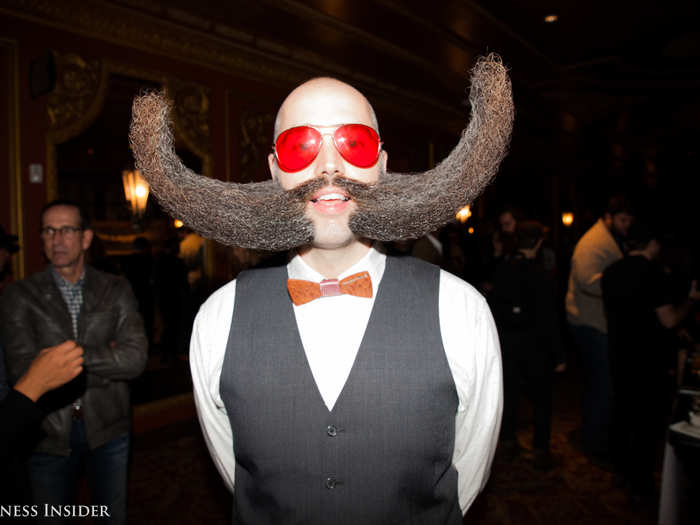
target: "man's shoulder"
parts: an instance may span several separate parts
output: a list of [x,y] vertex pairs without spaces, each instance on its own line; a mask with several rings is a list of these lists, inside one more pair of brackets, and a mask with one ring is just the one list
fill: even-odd
[[393,271],[397,271],[405,275],[410,275],[412,279],[428,278],[433,275],[437,274],[442,271],[439,266],[420,258],[411,255],[399,256],[387,255],[386,258],[388,265]]
[[602,256],[608,256],[617,255],[619,251],[616,242],[602,220],[598,220],[590,229],[586,231],[576,244],[573,255],[574,259],[580,257],[595,254]]
[[237,279],[233,279],[213,292],[200,307],[198,316],[208,319],[213,318],[218,318],[228,310],[233,311],[233,303],[235,299],[235,292]]
[[9,283],[4,289],[0,297],[6,301],[16,297],[24,297],[33,295],[39,293],[47,287],[51,285],[52,277],[49,270],[46,269],[30,275],[26,278]]
[[86,265],[85,269],[86,275],[97,280],[107,282],[128,282],[126,278],[121,275],[116,274],[103,271],[96,268],[92,266]]
[[632,260],[632,258],[628,256],[618,260],[610,264],[603,272],[603,276],[610,275],[619,273],[623,274],[631,268],[634,268],[636,265],[636,261]]
[[601,226],[604,228],[605,226],[600,221],[596,221],[581,237],[577,243],[575,248],[588,248],[592,245],[595,245],[599,243],[603,237],[604,232],[602,231]]
[[441,269],[440,272],[440,292],[448,295],[453,300],[458,301],[468,307],[477,309],[488,308],[487,302],[483,295],[471,284],[457,276]]
[[643,283],[660,275],[660,269],[650,261],[643,256],[639,255],[629,255],[616,261],[606,268],[603,273],[603,279],[611,282],[620,280]]
[[456,297],[461,297],[469,302],[478,303],[486,303],[485,299],[479,291],[469,283],[461,278],[445,270],[434,264],[412,256],[404,256],[400,257],[390,256],[386,258],[393,260],[395,265],[401,270],[401,266],[410,266],[422,270],[425,275],[429,272],[437,272],[439,276],[439,285],[441,293],[447,293]]
[[111,293],[122,293],[126,290],[131,291],[131,286],[128,280],[124,276],[102,271],[90,266],[86,266],[85,282],[85,286],[97,291],[101,290],[108,291]]

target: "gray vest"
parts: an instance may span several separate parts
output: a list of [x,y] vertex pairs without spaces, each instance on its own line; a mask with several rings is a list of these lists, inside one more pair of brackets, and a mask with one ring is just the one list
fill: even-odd
[[327,409],[315,383],[304,352],[286,287],[287,267],[242,272],[237,279],[234,313],[220,380],[220,392],[230,418],[236,461],[233,524],[258,525],[330,524],[337,525],[386,525],[390,524],[455,525],[463,523],[457,494],[457,473],[452,464],[458,395],[442,345],[438,315],[439,268],[414,259],[388,257],[369,322],[349,377],[332,411]]

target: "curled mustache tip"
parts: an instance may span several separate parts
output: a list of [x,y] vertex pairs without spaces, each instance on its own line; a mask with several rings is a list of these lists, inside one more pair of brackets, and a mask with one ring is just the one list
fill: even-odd
[[217,179],[198,175],[185,166],[175,151],[170,115],[173,103],[160,92],[147,92],[135,98],[132,105],[132,118],[129,137],[136,165],[150,185],[152,193],[164,210],[172,216],[181,220],[190,228],[202,236],[230,246],[276,251],[292,248],[309,242],[313,237],[313,229],[310,222],[305,218],[303,206],[272,180],[250,184],[223,182]]
[[511,87],[507,69],[498,55],[491,54],[478,60],[471,71],[469,100],[471,105],[470,119],[457,144],[450,154],[431,170],[408,177],[398,173],[388,173],[373,189],[366,192],[357,213],[351,218],[351,227],[355,233],[371,238],[386,241],[418,238],[439,228],[454,218],[456,211],[466,204],[473,202],[495,175],[502,160],[507,152],[513,124],[513,107]]

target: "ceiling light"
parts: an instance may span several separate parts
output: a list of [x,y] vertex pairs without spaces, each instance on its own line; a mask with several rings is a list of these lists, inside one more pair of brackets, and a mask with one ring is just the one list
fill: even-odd
[[554,14],[551,14],[544,17],[544,21],[547,23],[552,23],[557,21],[558,20],[558,16]]

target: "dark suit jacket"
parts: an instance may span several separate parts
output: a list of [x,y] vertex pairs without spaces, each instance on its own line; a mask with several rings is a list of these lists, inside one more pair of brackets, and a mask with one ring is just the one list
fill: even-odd
[[[137,377],[144,369],[147,357],[147,342],[135,298],[126,279],[87,267],[83,292],[83,303],[78,319],[78,342],[84,349],[84,372],[68,384],[44,395],[38,403],[47,415],[42,425],[45,436],[38,444],[36,451],[62,455],[70,454],[69,440],[72,423],[71,414],[73,400],[80,398],[82,402],[89,448],[96,448],[127,432],[130,425],[130,406],[127,380]],[[63,298],[49,269],[7,286],[0,298],[0,328],[10,383],[14,384],[41,349],[74,339],[71,318]]]

